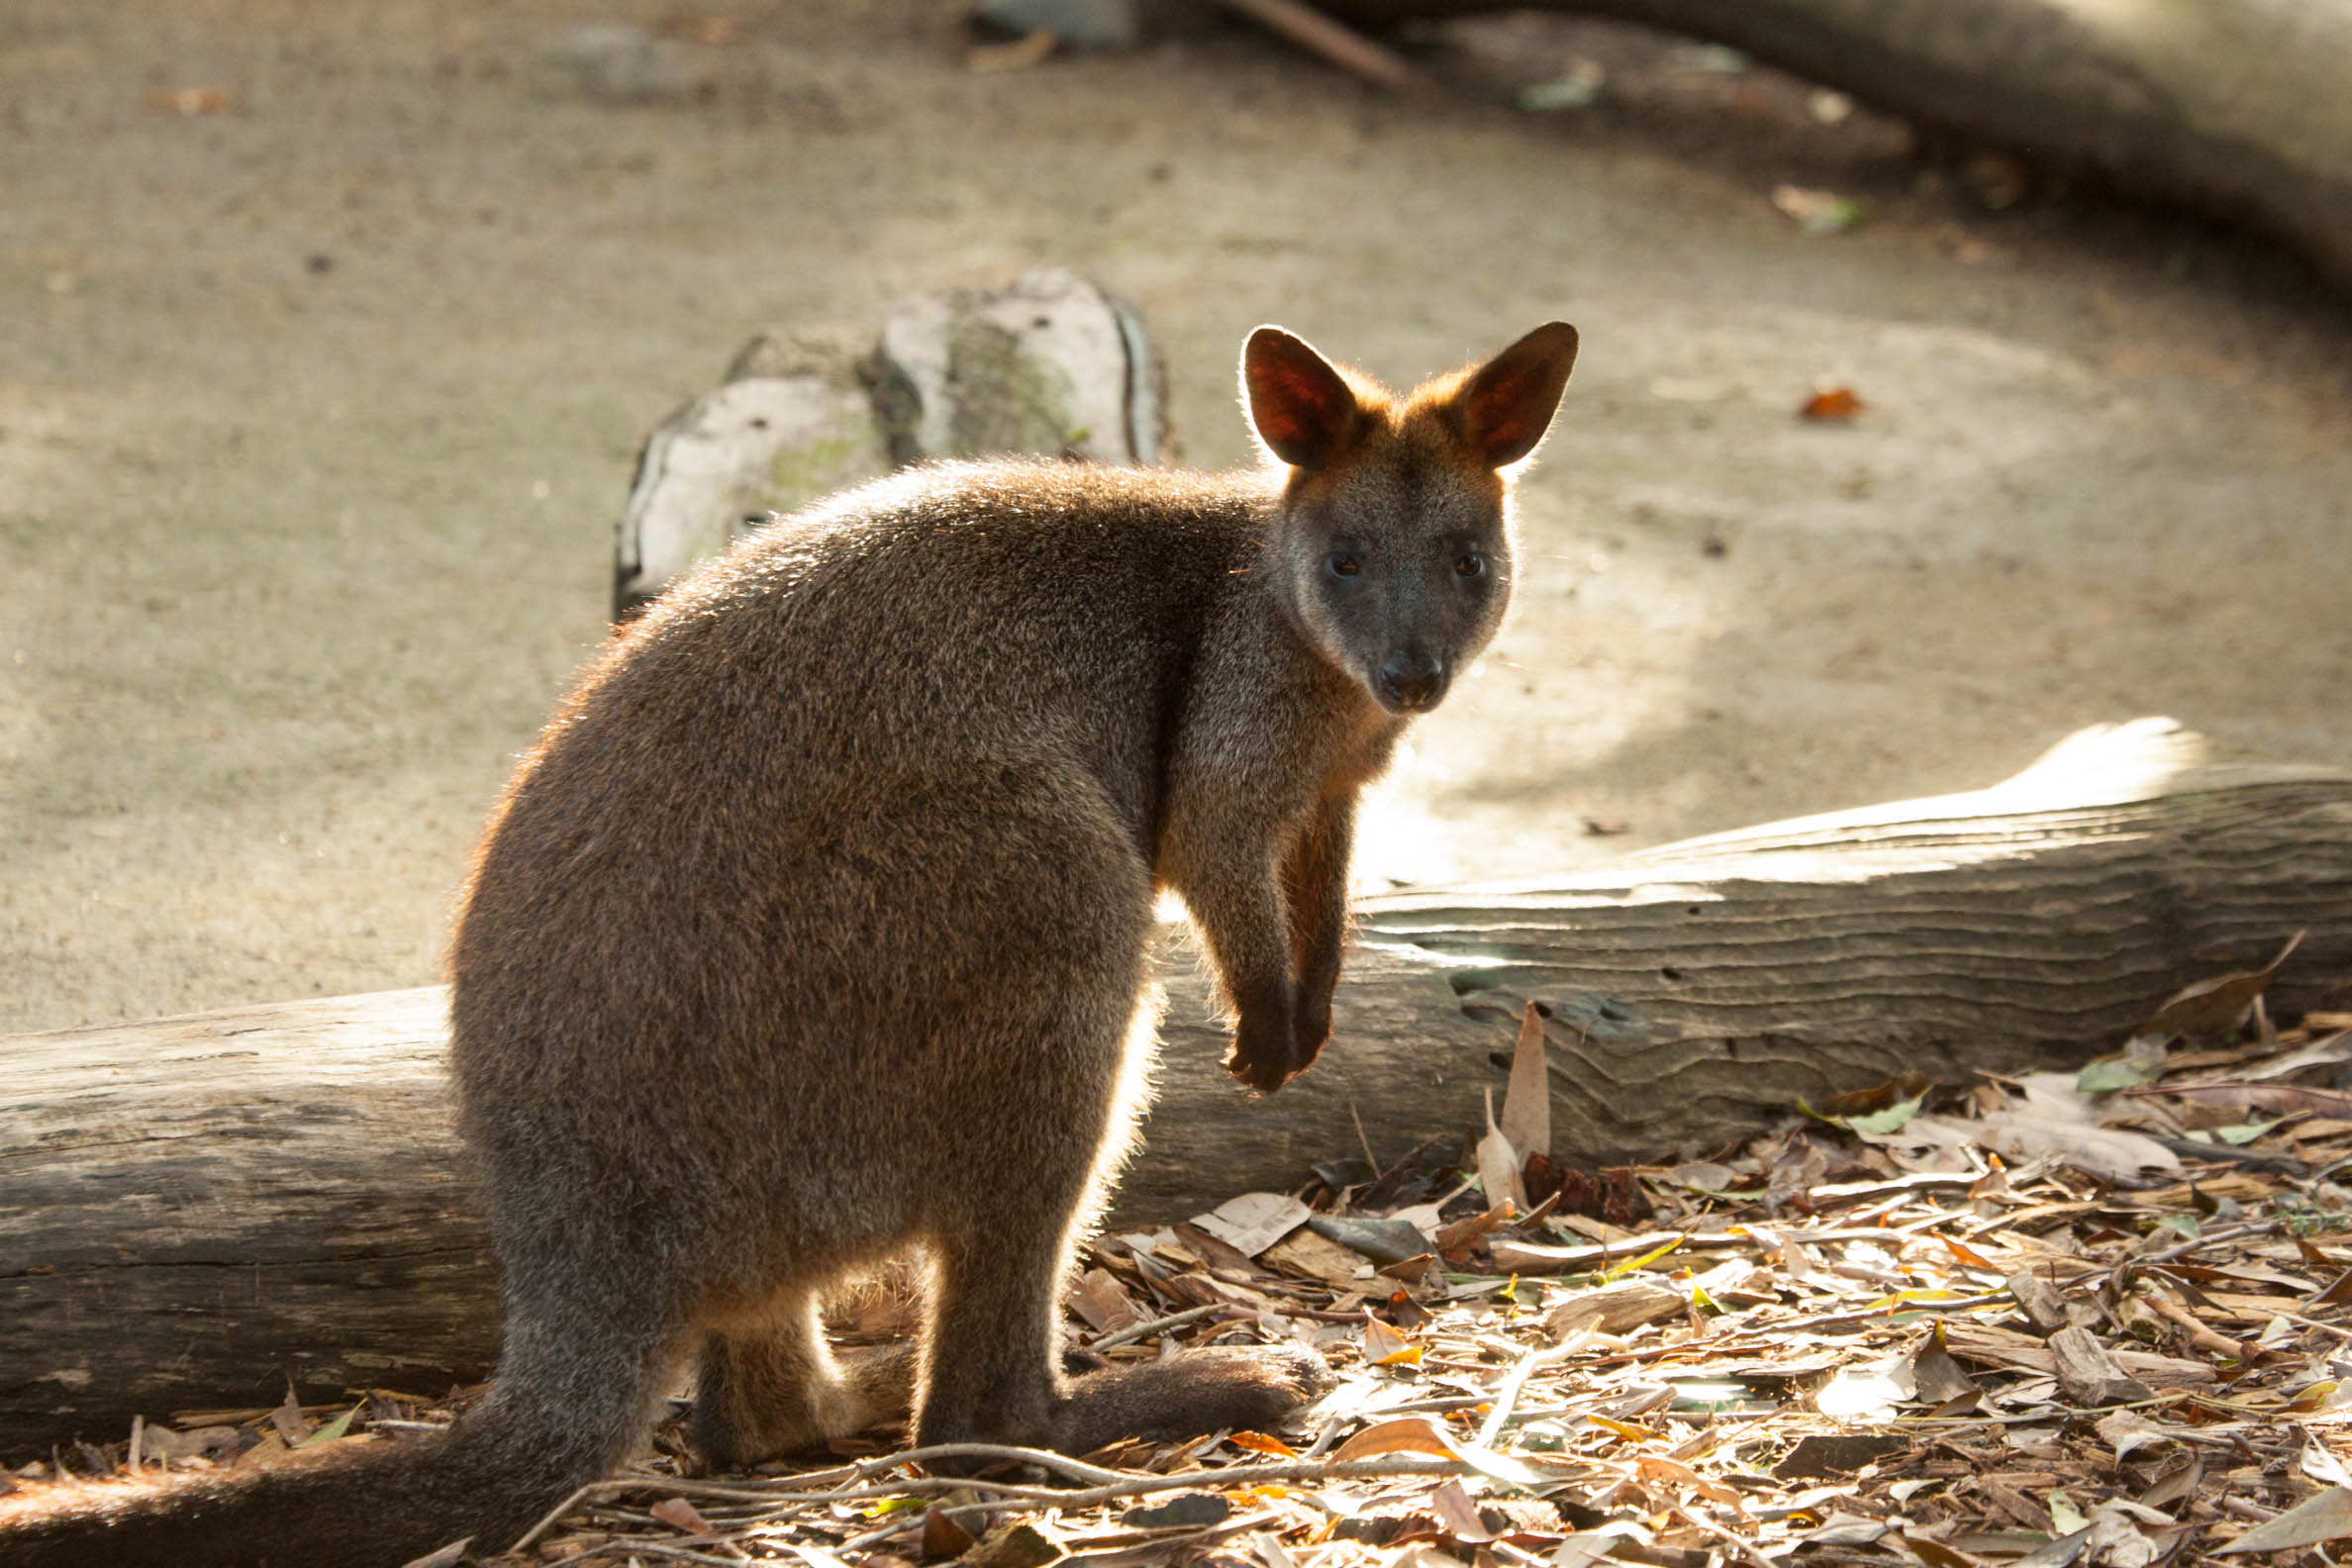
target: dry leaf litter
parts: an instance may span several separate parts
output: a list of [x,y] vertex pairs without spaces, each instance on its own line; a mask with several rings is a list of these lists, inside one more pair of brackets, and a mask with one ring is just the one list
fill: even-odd
[[[825,1466],[703,1475],[673,1419],[647,1463],[571,1498],[512,1552],[468,1558],[461,1542],[411,1565],[782,1562],[885,1568],[953,1560],[974,1568],[1487,1568],[1491,1565],[1924,1564],[1940,1568],[2352,1561],[2352,1196],[2333,1179],[2352,1156],[2352,1002],[2274,1030],[2260,1001],[2277,964],[2186,990],[2117,1054],[2085,1068],[1941,1091],[1905,1080],[1809,1108],[1746,1147],[1678,1166],[1580,1173],[1551,1163],[1539,1027],[1531,1008],[1509,1093],[1481,1135],[1428,1145],[1383,1172],[1356,1158],[1327,1161],[1299,1193],[1248,1193],[1187,1223],[1097,1239],[1066,1299],[1069,1343],[1115,1362],[1212,1344],[1304,1341],[1332,1362],[1338,1385],[1287,1431],[1215,1431],[1175,1444],[1128,1443],[1079,1460],[1028,1450],[953,1449],[1004,1463],[977,1478],[936,1477],[884,1431]],[[78,1444],[7,1481],[264,1464],[293,1448],[443,1423],[471,1390],[437,1404],[377,1391],[345,1407],[187,1413],[110,1445]],[[877,1290],[836,1324],[852,1341],[903,1327],[904,1301]]]

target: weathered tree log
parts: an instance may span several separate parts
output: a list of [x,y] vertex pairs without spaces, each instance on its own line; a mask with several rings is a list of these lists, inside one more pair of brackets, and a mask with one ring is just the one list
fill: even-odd
[[1720,42],[1916,122],[2015,150],[2041,163],[2096,173],[2128,190],[2259,225],[2298,245],[2340,283],[2352,284],[2352,5],[2343,0],[2196,0],[2192,3],[2087,0],[1318,0],[1325,11],[1362,27],[1506,9],[1550,9],[1613,17]]
[[[1172,931],[1160,1097],[1118,1206],[1129,1220],[1179,1218],[1246,1189],[1296,1185],[1312,1161],[1358,1150],[1358,1128],[1384,1161],[1427,1135],[1476,1124],[1526,1001],[1548,1009],[1556,1154],[1606,1163],[1711,1150],[1763,1127],[1794,1105],[1916,1069],[1948,1083],[2033,1063],[2074,1062],[2115,1044],[2183,983],[2263,962],[2297,930],[2308,932],[2271,993],[2291,1013],[2352,977],[2352,774],[2312,768],[2195,768],[2179,732],[2146,722],[2075,738],[2018,778],[1985,791],[1786,823],[1665,847],[1572,876],[1369,900],[1339,1001],[1336,1039],[1315,1071],[1277,1096],[1250,1102],[1216,1066],[1223,1040],[1188,937]],[[494,1278],[451,1130],[441,1071],[443,994],[427,989],[0,1039],[0,1449],[118,1429],[131,1413],[276,1402],[288,1378],[314,1399],[354,1386],[432,1387],[485,1371],[495,1344]]]

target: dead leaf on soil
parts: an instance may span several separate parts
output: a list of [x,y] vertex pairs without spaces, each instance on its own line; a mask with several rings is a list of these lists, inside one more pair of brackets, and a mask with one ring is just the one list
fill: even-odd
[[1335,1460],[1343,1462],[1395,1453],[1414,1453],[1446,1458],[1459,1457],[1453,1442],[1424,1417],[1407,1417],[1380,1422],[1364,1429],[1347,1440],[1332,1454]]
[[1799,409],[1800,418],[1815,422],[1852,422],[1868,405],[1848,386],[1832,385],[1816,389]]

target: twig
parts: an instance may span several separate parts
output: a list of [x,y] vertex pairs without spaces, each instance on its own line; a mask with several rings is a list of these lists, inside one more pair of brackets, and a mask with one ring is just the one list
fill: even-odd
[[2326,1332],[2348,1340],[2352,1340],[2352,1330],[2330,1323],[2292,1313],[2281,1312],[2277,1315],[2294,1323]]
[[1757,1568],[1779,1568],[1774,1560],[1764,1555],[1752,1544],[1728,1529],[1705,1518],[1689,1508],[1678,1508],[1673,1511],[1675,1517],[1723,1542],[1735,1554]]
[[1490,1410],[1477,1434],[1476,1441],[1481,1448],[1491,1447],[1507,1422],[1529,1376],[1541,1367],[1556,1364],[1582,1345],[1574,1336],[1552,1346],[1533,1349],[1522,1355],[1501,1382],[1493,1396]]
[[2130,1265],[2140,1267],[2173,1261],[2205,1247],[2254,1234],[2270,1232],[2280,1228],[2281,1222],[2271,1221],[2226,1226],[2209,1231],[2188,1241],[2160,1252],[2126,1260]]
[[1394,52],[1298,0],[1223,0],[1228,8],[1245,15],[1350,72],[1391,89],[1423,95],[1436,95],[1437,83]]
[[[1469,1462],[1417,1455],[1394,1454],[1352,1461],[1295,1462],[1188,1471],[1169,1476],[1124,1475],[1118,1483],[1083,1489],[1054,1488],[954,1477],[922,1477],[849,1492],[797,1497],[757,1520],[768,1525],[795,1515],[834,1504],[913,1495],[936,1495],[968,1490],[987,1491],[991,1496],[939,1510],[948,1519],[1022,1503],[1071,1512],[1128,1498],[1207,1487],[1220,1490],[1259,1484],[1426,1475],[1465,1475],[1477,1472]],[[904,1525],[881,1532],[875,1539],[887,1538]]]
[[1367,1135],[1353,1097],[1351,1095],[1348,1102],[1349,1113],[1369,1169],[1373,1172],[1373,1179],[1377,1179],[1380,1172],[1379,1162]]
[[1821,1327],[1890,1320],[1898,1314],[1920,1312],[1963,1312],[2012,1301],[2007,1290],[1947,1301],[1891,1303],[1878,1307],[1730,1329],[1723,1334],[1701,1341],[1677,1343],[1592,1356],[1584,1364],[1595,1367],[1615,1366],[1700,1352],[1718,1353],[1736,1348],[1743,1342]]
[[[803,1500],[829,1502],[898,1494],[891,1488],[857,1490],[859,1484],[903,1466],[943,1458],[972,1458],[1057,1470],[1075,1480],[1105,1483],[1124,1478],[1127,1474],[1043,1450],[1015,1445],[954,1443],[917,1447],[826,1470],[776,1478],[770,1483],[714,1484],[650,1474],[614,1477],[582,1486],[538,1521],[510,1550],[525,1550],[565,1514],[584,1503],[641,1488],[655,1488],[674,1496],[767,1503]],[[952,1485],[995,1487],[1003,1484],[953,1478]]]
[[1156,1476],[1107,1469],[1046,1451],[1016,1446],[972,1443],[916,1448],[808,1476],[778,1479],[804,1482],[843,1477],[856,1480],[934,1458],[983,1458],[1056,1469],[1076,1479],[1098,1481],[1094,1487],[1073,1489],[955,1476],[904,1477],[883,1484],[823,1490],[805,1485],[791,1489],[725,1488],[654,1475],[621,1477],[580,1488],[536,1524],[510,1550],[527,1550],[564,1515],[587,1500],[635,1488],[654,1488],[679,1496],[715,1496],[776,1503],[776,1508],[758,1517],[765,1523],[799,1511],[840,1503],[970,1490],[989,1492],[997,1502],[1029,1502],[1075,1510],[1124,1497],[1212,1485],[1222,1488],[1264,1483],[1412,1475],[1471,1474],[1476,1468],[1462,1461],[1412,1455],[1389,1455],[1363,1460],[1315,1462],[1298,1461]]
[[[1308,1462],[1301,1461],[1190,1471],[1170,1476],[1139,1476],[1117,1485],[1070,1491],[1037,1488],[1036,1500],[1064,1509],[1082,1509],[1125,1498],[1160,1492],[1206,1487],[1222,1490],[1261,1484],[1423,1475],[1459,1475],[1476,1473],[1477,1467],[1467,1461],[1418,1455],[1394,1454],[1359,1460]],[[976,1503],[942,1511],[950,1516],[990,1506]]]
[[[1889,1423],[1899,1429],[1917,1426],[1981,1427],[2059,1422],[2083,1414],[2079,1407],[2050,1405],[2027,1412],[1989,1416],[1959,1416],[1951,1417],[1895,1415]],[[2220,1403],[2211,1396],[2189,1390],[2175,1390],[2141,1400],[2096,1407],[2100,1415],[2171,1405],[2194,1399],[2205,1404]]]
[[1136,1324],[1106,1334],[1092,1343],[1088,1348],[1099,1351],[1143,1339],[1162,1331],[1185,1325],[1220,1313],[1232,1312],[1246,1315],[1246,1310],[1231,1302],[1219,1302],[1191,1309]]
[[646,1539],[638,1535],[613,1538],[588,1548],[568,1560],[576,1562],[611,1553],[626,1552],[633,1556],[642,1553],[666,1560],[700,1564],[717,1565],[721,1568],[739,1568],[750,1559],[739,1553],[734,1557],[720,1557],[681,1546]]

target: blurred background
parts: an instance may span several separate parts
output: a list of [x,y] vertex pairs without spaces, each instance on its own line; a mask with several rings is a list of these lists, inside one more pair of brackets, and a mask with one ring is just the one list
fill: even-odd
[[[608,625],[614,531],[643,437],[763,327],[872,329],[895,299],[1058,263],[1134,302],[1159,348],[1187,461],[1248,461],[1230,368],[1243,334],[1268,319],[1400,383],[1486,353],[1554,316],[1581,327],[1584,352],[1553,440],[1525,484],[1519,609],[1479,672],[1422,726],[1369,817],[1363,885],[1527,874],[1769,818],[1990,784],[2082,724],[2168,712],[2241,755],[2352,764],[2352,335],[2326,235],[2221,186],[2262,159],[2234,142],[2187,174],[2099,154],[2130,117],[2104,98],[2026,129],[1896,60],[1829,83],[1780,72],[1774,37],[1698,38],[1558,11],[1439,18],[1361,3],[1347,13],[1386,58],[1299,43],[1255,8],[1161,0],[978,24],[953,0],[515,0],[492,8],[457,0],[6,0],[0,33],[0,1031],[432,982],[469,846],[509,765]],[[2041,0],[1951,0],[1951,27]]]

